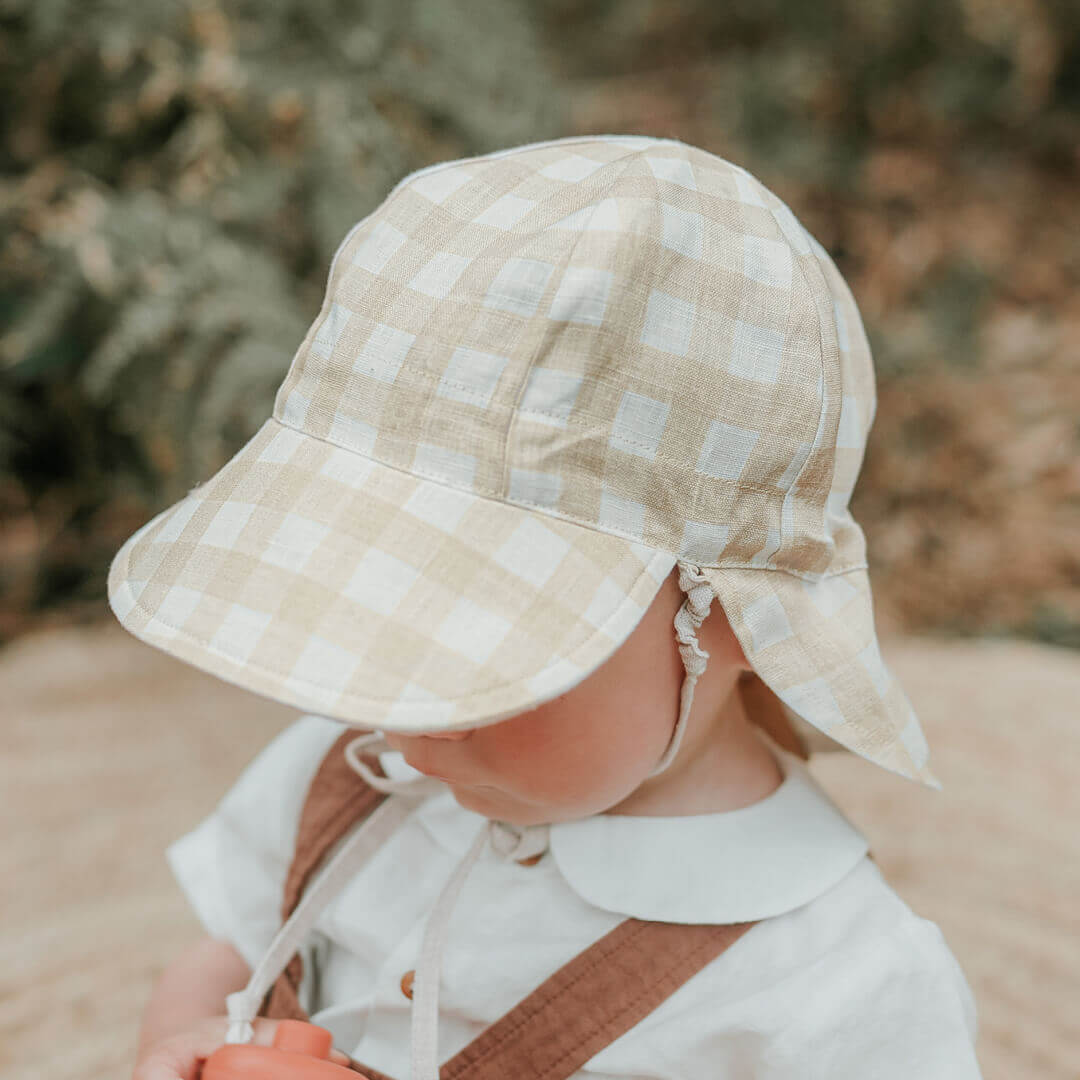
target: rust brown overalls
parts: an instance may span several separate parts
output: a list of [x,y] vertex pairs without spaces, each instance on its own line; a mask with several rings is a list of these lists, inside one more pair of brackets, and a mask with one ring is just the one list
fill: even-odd
[[[440,1067],[440,1080],[566,1080],[596,1054],[667,999],[678,988],[755,925],[756,921],[728,924],[681,924],[628,918],[568,962]],[[366,817],[388,796],[368,785],[347,763],[343,749],[358,733],[353,728],[344,732],[327,753],[312,780],[301,815],[294,855],[285,882],[281,917],[288,919],[327,852],[351,827]],[[263,1001],[259,1016],[308,1020],[297,998],[304,967],[299,953],[294,955]],[[797,739],[778,728],[765,727],[777,742],[807,758]],[[354,1060],[349,1067],[368,1080],[396,1080]],[[384,775],[376,757],[365,755],[365,761],[378,775]]]

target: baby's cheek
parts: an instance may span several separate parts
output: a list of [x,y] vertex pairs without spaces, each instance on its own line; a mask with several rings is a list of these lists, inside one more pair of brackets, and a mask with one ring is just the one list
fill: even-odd
[[515,801],[536,811],[544,810],[551,821],[572,819],[604,811],[630,794],[646,778],[664,747],[651,745],[659,737],[636,716],[618,715],[595,710],[553,710],[542,717],[543,723],[528,724],[514,720],[492,729],[482,743],[477,739],[474,748],[486,780],[503,792],[507,801]]

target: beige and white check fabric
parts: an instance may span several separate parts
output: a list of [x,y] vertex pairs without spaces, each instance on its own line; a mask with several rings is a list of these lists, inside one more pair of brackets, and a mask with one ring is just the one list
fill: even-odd
[[552,140],[428,167],[405,176],[375,211],[352,227],[334,256],[323,306],[296,354],[265,424],[214,477],[144,525],[117,553],[109,574],[109,601],[122,624],[140,638],[220,677],[300,708],[368,727],[404,731],[462,728],[510,717],[564,692],[601,664],[628,636],[677,562],[699,568],[718,598],[752,665],[804,732],[814,731],[891,771],[937,788],[918,718],[878,653],[862,531],[847,510],[875,409],[874,370],[858,309],[831,259],[780,200],[741,167],[679,140],[603,134]]

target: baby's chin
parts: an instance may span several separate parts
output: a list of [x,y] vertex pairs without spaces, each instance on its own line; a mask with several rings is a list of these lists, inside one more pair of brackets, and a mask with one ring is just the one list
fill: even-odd
[[461,807],[492,819],[522,826],[548,822],[542,809],[525,805],[498,789],[487,785],[468,786],[459,784],[448,784],[454,797]]
[[486,785],[467,786],[449,783],[453,796],[461,807],[494,820],[520,826],[551,824],[573,820],[587,816],[594,811],[574,809],[561,806],[546,806],[525,802],[497,788]]

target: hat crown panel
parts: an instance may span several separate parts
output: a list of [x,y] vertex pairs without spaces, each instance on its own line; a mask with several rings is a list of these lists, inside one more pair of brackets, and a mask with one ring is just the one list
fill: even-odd
[[339,248],[321,313],[305,339],[275,401],[275,416],[287,424],[400,468],[487,496],[587,524],[664,549],[705,565],[769,565],[816,573],[863,562],[863,536],[846,509],[873,412],[873,377],[858,311],[831,261],[781,201],[741,168],[675,140],[563,139],[429,169],[406,178]]
[[606,145],[590,158],[544,149],[502,160],[481,158],[421,172],[405,182],[352,232],[337,253],[322,310],[305,339],[275,400],[274,416],[283,422],[389,464],[491,497],[502,496],[506,431],[543,331],[560,264],[574,235],[548,227],[590,203],[609,181],[614,162],[628,153],[623,147]]

